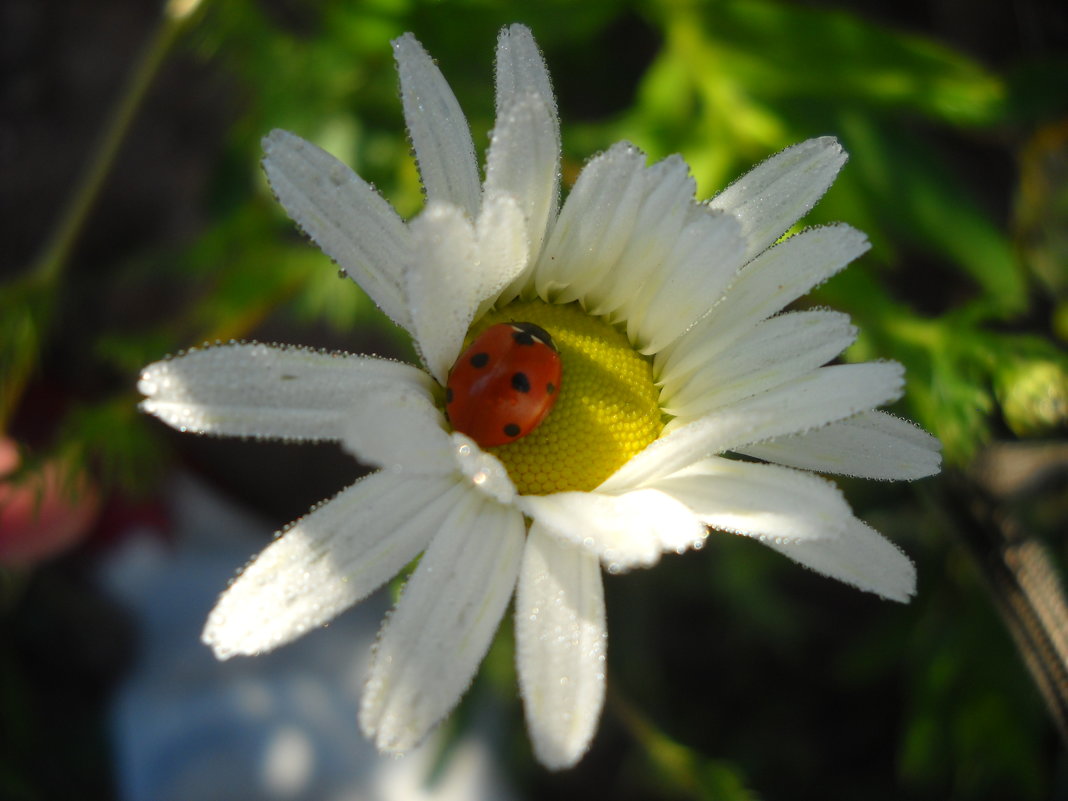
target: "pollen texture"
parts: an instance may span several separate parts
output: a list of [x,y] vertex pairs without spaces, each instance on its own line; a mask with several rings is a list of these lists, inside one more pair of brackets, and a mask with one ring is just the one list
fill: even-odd
[[651,361],[634,350],[626,336],[604,320],[586,314],[577,303],[561,305],[530,301],[514,303],[488,313],[471,328],[469,341],[490,325],[502,322],[533,322],[550,333],[561,355],[563,367],[560,394],[552,411],[536,430],[514,443],[488,448],[505,465],[520,494],[546,494],[565,491],[590,491],[658,437],[663,426],[658,390],[653,381]]

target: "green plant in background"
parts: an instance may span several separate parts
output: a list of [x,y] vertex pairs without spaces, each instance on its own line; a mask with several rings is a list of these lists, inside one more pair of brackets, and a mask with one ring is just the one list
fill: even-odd
[[[844,691],[884,676],[903,658],[898,777],[916,797],[1043,797],[1051,780],[1048,729],[1014,655],[995,618],[982,600],[983,576],[1012,629],[1014,601],[1033,609],[1035,598],[1008,567],[975,571],[948,540],[954,530],[982,564],[1006,565],[1006,516],[1025,532],[1056,532],[1064,501],[1043,493],[1018,503],[983,477],[1006,470],[991,442],[1064,435],[1068,410],[1068,307],[1066,62],[1052,57],[994,72],[945,42],[891,29],[854,12],[759,0],[519,5],[505,2],[428,3],[411,0],[323,1],[305,5],[230,0],[169,18],[115,124],[120,139],[156,65],[173,47],[229,77],[232,114],[212,181],[203,231],[186,249],[123,254],[101,280],[181,295],[149,320],[120,316],[98,329],[74,332],[88,392],[78,392],[45,446],[28,455],[27,470],[53,452],[67,455],[111,489],[149,491],[166,451],[150,423],[134,415],[133,381],[140,366],[191,341],[250,337],[272,320],[305,327],[326,322],[333,337],[366,339],[403,356],[409,343],[391,339],[380,313],[353,287],[340,288],[324,258],[294,236],[259,174],[259,138],[275,126],[295,131],[352,165],[408,216],[420,207],[418,178],[403,137],[393,66],[382,44],[411,29],[442,62],[482,145],[492,120],[492,102],[482,92],[489,48],[472,55],[472,43],[492,42],[497,28],[518,19],[533,27],[561,87],[566,181],[596,151],[623,137],[655,159],[680,151],[694,170],[701,198],[793,141],[828,133],[840,137],[852,160],[809,221],[846,220],[871,236],[872,254],[819,289],[816,300],[851,313],[862,332],[848,359],[895,358],[908,368],[907,413],[941,438],[955,475],[920,491],[855,489],[863,510],[891,535],[920,545],[921,590],[909,619],[885,619],[827,658]],[[82,196],[40,260],[0,283],[0,433],[16,435],[24,392],[56,369],[47,356],[58,330],[71,246],[120,140],[108,137]],[[617,703],[617,714],[651,764],[649,771],[681,796],[730,799],[772,786],[752,750],[687,728],[651,702],[670,704],[670,693],[655,682]],[[680,573],[679,597],[706,597],[726,620],[742,609],[749,628],[708,623],[743,655],[757,642],[802,652],[796,631],[813,612],[776,590],[777,562],[730,545],[701,574]],[[1014,198],[983,170],[992,153],[1019,166]],[[633,609],[634,637],[612,635],[616,654],[642,654],[642,610]],[[489,687],[510,687],[507,660],[489,659]],[[767,710],[754,714],[766,731],[788,725]],[[623,668],[620,684],[641,688],[642,681]]]

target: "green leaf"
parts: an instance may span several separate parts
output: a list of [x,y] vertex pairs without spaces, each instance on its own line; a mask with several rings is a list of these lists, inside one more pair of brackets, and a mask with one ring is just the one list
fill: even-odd
[[666,20],[670,36],[683,29],[702,31],[706,49],[719,61],[719,71],[749,92],[766,99],[814,98],[890,111],[910,110],[954,125],[989,125],[1003,116],[1005,90],[1002,80],[971,59],[935,41],[866,22],[854,14],[766,0],[731,0],[688,6],[689,12],[672,13]]
[[59,432],[57,450],[74,464],[90,470],[105,488],[116,487],[131,495],[143,495],[157,487],[165,466],[167,450],[144,415],[139,412],[135,399],[129,394],[121,394],[98,403],[85,403],[70,411],[63,420]]
[[[876,120],[859,114],[842,113],[839,118],[840,132],[852,160],[838,181],[846,185],[859,184],[853,194],[867,200],[871,216],[882,222],[894,239],[938,254],[975,283],[971,301],[975,315],[1006,317],[1026,309],[1028,286],[1009,239],[972,199],[972,190],[946,167],[931,146],[900,129],[888,129]],[[923,295],[924,286],[915,286],[914,293]]]
[[0,432],[4,431],[21,397],[26,384],[38,366],[42,349],[48,337],[48,331],[56,298],[52,282],[39,280],[29,277],[0,286]]

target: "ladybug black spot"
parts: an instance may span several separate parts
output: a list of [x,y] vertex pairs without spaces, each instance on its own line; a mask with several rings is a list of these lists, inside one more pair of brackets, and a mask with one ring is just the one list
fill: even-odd
[[525,322],[518,322],[512,324],[514,330],[513,339],[518,345],[529,346],[539,343],[545,344],[554,350],[557,350],[550,334],[543,328],[533,323]]
[[446,387],[446,403],[450,405],[453,401],[454,395],[452,387]]
[[470,365],[476,368],[483,368],[489,363],[490,357],[488,353],[484,352],[479,352],[474,354],[470,358]]
[[529,393],[531,389],[531,385],[528,376],[522,372],[517,372],[512,375],[511,382],[512,388],[521,393]]
[[509,437],[515,437],[519,436],[521,430],[519,425],[514,423],[507,423],[503,428],[504,434]]
[[554,394],[556,390],[556,386],[551,382],[546,383],[546,392],[550,395]]

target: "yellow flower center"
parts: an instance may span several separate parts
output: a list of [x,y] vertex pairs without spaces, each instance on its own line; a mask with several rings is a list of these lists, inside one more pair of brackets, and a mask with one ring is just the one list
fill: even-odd
[[519,493],[530,495],[592,490],[660,435],[664,423],[659,404],[659,391],[653,381],[651,360],[636,352],[625,335],[603,320],[586,314],[577,303],[562,305],[533,301],[512,303],[481,318],[469,332],[468,343],[489,326],[500,322],[533,322],[550,333],[562,357],[561,391],[549,415],[532,433],[509,444],[486,448],[503,462]]

